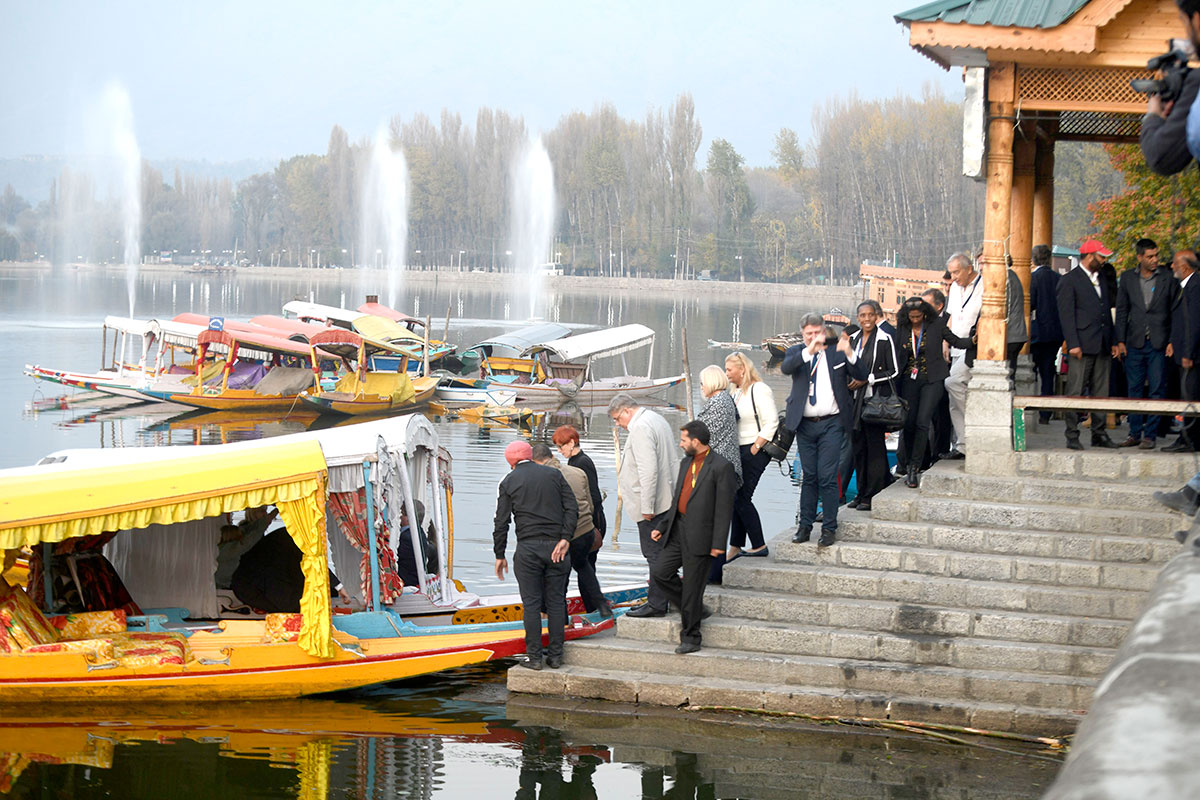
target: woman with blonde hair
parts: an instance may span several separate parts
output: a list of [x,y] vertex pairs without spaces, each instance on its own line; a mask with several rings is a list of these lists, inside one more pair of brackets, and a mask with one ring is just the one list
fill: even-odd
[[[725,373],[731,386],[732,398],[738,413],[738,440],[742,482],[735,497],[732,524],[727,559],[731,560],[741,554],[759,557],[768,555],[769,551],[764,538],[761,520],[752,500],[753,493],[771,457],[761,449],[774,437],[778,424],[778,411],[773,391],[762,379],[750,359],[742,352],[732,352],[725,358]],[[752,549],[743,551],[748,536]]]
[[710,433],[710,449],[725,458],[732,464],[740,484],[741,478],[741,467],[738,440],[738,417],[734,403],[727,391],[729,383],[725,373],[718,365],[708,365],[700,373],[700,392],[706,402],[697,414],[696,418],[708,426]]

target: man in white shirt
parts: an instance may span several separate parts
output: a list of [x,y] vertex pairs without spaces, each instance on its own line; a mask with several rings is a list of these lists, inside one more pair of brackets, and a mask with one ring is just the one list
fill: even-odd
[[[950,314],[949,328],[956,335],[963,338],[970,338],[979,318],[984,292],[981,275],[975,268],[970,255],[960,252],[951,256],[947,262],[947,269],[953,280],[948,293],[946,311]],[[955,443],[949,454],[948,458],[963,458],[965,451],[965,410],[968,386],[971,376],[971,367],[967,364],[968,351],[952,347],[950,372],[944,383],[948,396]]]

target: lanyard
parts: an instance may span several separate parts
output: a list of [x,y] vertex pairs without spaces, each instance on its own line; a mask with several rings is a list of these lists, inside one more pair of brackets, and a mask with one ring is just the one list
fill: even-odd
[[969,292],[960,305],[960,312],[964,310],[966,305],[970,300],[982,277],[980,274],[972,284]]
[[913,354],[914,358],[918,357],[925,332],[923,326],[919,335],[913,330],[912,335]]

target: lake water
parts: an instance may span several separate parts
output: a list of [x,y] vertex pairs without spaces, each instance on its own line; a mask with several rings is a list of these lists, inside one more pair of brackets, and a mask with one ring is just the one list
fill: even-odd
[[[1032,755],[966,749],[892,734],[766,732],[760,724],[747,728],[768,739],[735,761],[730,755],[746,745],[746,733],[709,723],[701,736],[693,725],[596,709],[549,710],[544,703],[506,697],[501,664],[392,685],[331,700],[296,701],[267,713],[253,705],[208,712],[203,709],[76,709],[60,720],[43,712],[0,722],[0,792],[17,797],[532,797],[522,786],[540,786],[541,797],[664,797],[789,797],[811,782],[811,797],[908,796],[1037,797],[1058,763]],[[153,405],[114,410],[86,403],[46,408],[48,400],[68,393],[20,374],[25,363],[90,372],[101,362],[100,326],[104,315],[129,312],[124,274],[99,271],[0,271],[0,421],[4,435],[0,467],[31,464],[47,453],[69,447],[168,446],[256,438],[303,430],[305,423],[290,418],[219,424],[192,421]],[[433,418],[439,435],[454,457],[455,576],[481,595],[516,591],[512,579],[500,584],[492,573],[491,528],[496,483],[507,470],[502,449],[517,437],[545,440],[559,424],[575,424],[608,492],[610,534],[597,564],[604,584],[644,579],[646,570],[628,514],[614,537],[615,471],[612,427],[604,408],[568,406],[549,413],[529,431]],[[605,291],[550,295],[546,318],[583,329],[640,322],[657,331],[652,372],[660,376],[682,372],[682,329],[686,326],[692,375],[709,363],[721,364],[727,351],[708,348],[708,340],[753,342],[790,328],[805,309],[793,301]],[[245,269],[237,277],[148,273],[139,278],[135,316],[166,318],[187,311],[239,319],[281,312],[282,303],[296,298],[353,308],[365,292],[358,277],[262,276]],[[518,324],[507,319],[508,293],[456,281],[410,286],[399,310],[432,318],[438,335],[450,309],[449,338],[465,346]],[[792,524],[797,492],[790,477],[771,467],[755,495],[769,537]],[[682,388],[667,393],[660,410],[674,426],[686,421]],[[763,374],[782,405],[790,381],[773,369]],[[646,374],[646,353],[628,357],[630,372]],[[990,774],[1005,775],[1003,792],[996,792]]]

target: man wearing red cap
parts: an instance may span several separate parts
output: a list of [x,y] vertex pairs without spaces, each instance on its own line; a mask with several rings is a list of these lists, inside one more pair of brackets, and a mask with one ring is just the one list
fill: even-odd
[[[1108,284],[1100,275],[1101,266],[1112,253],[1097,240],[1089,239],[1080,246],[1081,260],[1079,266],[1069,272],[1060,281],[1055,295],[1068,354],[1068,369],[1065,394],[1072,396],[1108,397],[1111,360],[1118,353],[1113,341],[1112,298]],[[1093,447],[1111,448],[1118,446],[1107,436],[1105,414],[1093,412],[1091,416],[1091,442]],[[1067,448],[1082,451],[1079,429],[1079,414],[1072,410],[1065,413]]]
[[566,557],[577,523],[578,507],[571,489],[559,471],[533,462],[531,444],[522,440],[511,442],[505,449],[505,458],[512,469],[499,484],[493,535],[497,578],[503,582],[508,565],[505,556],[510,515],[515,521],[517,546],[514,558],[514,571],[522,601],[527,660],[525,666],[538,670],[543,668],[541,609],[546,608],[548,636],[544,665],[556,670],[562,662],[566,616],[565,591],[571,566]]

